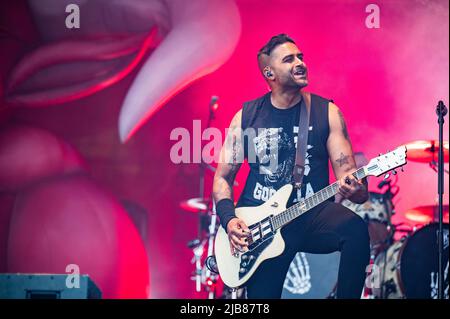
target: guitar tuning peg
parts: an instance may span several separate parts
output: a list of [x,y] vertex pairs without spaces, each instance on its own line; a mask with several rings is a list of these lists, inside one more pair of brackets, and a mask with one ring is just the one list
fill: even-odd
[[404,171],[404,167],[402,165],[401,170],[403,173]]
[[384,178],[385,180],[389,178],[390,176],[390,174],[388,173],[384,175]]
[[395,171],[394,169],[392,172],[393,175],[396,175],[397,173],[396,169]]

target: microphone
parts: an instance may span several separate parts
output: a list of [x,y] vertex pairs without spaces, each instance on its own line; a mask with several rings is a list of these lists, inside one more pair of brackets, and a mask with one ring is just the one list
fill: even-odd
[[444,116],[446,115],[448,111],[447,108],[443,102],[443,101],[440,100],[438,103],[437,107],[436,108],[436,113],[439,117],[440,115]]

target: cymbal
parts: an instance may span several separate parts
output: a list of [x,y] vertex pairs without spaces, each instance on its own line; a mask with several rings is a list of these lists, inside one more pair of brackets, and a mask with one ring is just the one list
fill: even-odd
[[184,210],[189,212],[198,213],[207,213],[209,210],[211,206],[211,199],[209,198],[192,198],[187,200],[180,203],[180,207]]
[[[404,215],[407,219],[415,222],[424,223],[429,223],[434,221],[437,222],[439,217],[438,206],[436,205],[428,205],[424,206],[421,206],[413,208],[405,212]],[[449,223],[449,205],[443,205],[443,223]]]
[[[405,144],[407,150],[408,160],[425,163],[429,163],[433,161],[438,161],[439,142],[434,140],[418,140]],[[444,140],[444,146],[443,150],[444,156],[444,162],[449,162],[449,142]]]

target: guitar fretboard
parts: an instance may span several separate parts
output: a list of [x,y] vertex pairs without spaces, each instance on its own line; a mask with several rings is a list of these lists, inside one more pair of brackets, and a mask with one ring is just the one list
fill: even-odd
[[[293,205],[281,213],[272,217],[272,223],[275,231],[276,230],[282,227],[309,210],[337,194],[339,187],[338,181],[336,181],[321,190],[310,196]],[[352,175],[358,180],[366,177],[364,166],[355,171]]]

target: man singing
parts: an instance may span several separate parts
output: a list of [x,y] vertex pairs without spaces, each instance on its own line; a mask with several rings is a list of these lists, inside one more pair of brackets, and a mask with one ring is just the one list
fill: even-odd
[[[214,178],[213,195],[222,226],[227,232],[232,248],[246,252],[248,245],[245,239],[248,234],[248,229],[244,221],[236,217],[232,187],[236,175],[242,163],[235,158],[248,158],[249,151],[256,152],[256,161],[249,161],[250,170],[245,186],[236,207],[259,206],[269,199],[280,187],[293,182],[293,169],[295,162],[300,112],[306,105],[304,88],[308,85],[308,71],[303,54],[292,39],[284,33],[273,37],[258,53],[258,66],[271,91],[258,99],[245,103],[232,119],[228,136],[221,153],[221,158],[227,159],[219,164]],[[360,298],[365,279],[365,269],[369,262],[369,239],[367,225],[360,217],[331,198],[302,215],[280,230],[287,246],[281,255],[263,262],[246,284],[248,298],[280,298],[284,282],[290,263],[297,252],[323,254],[341,251],[336,298]],[[352,174],[356,169],[351,143],[343,115],[335,104],[317,95],[310,94],[310,112],[304,175],[301,189],[293,190],[289,205],[320,190],[329,184],[328,161],[331,161],[334,174],[340,185],[339,195],[356,203],[364,203],[368,198],[367,182],[355,179]],[[276,165],[267,165],[267,148],[276,149]],[[253,138],[246,138],[235,129],[254,129],[258,134]]]

